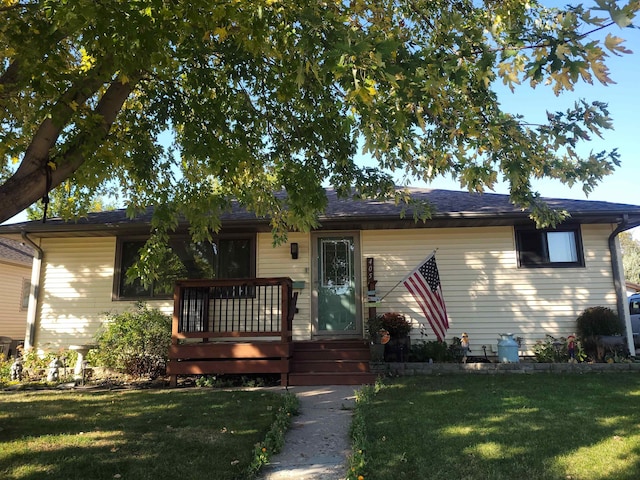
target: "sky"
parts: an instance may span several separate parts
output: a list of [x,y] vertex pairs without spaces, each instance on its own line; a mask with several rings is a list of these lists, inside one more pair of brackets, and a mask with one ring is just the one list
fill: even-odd
[[[558,181],[546,180],[533,183],[534,188],[544,197],[603,201],[635,205],[640,205],[640,29],[621,29],[615,25],[605,31],[625,39],[624,46],[633,53],[620,57],[610,54],[606,62],[610,71],[609,77],[617,83],[605,87],[594,79],[594,85],[582,83],[572,92],[565,92],[557,98],[550,87],[540,86],[535,89],[530,88],[528,84],[520,86],[513,94],[508,88],[500,89],[499,98],[505,111],[524,115],[527,121],[546,121],[546,111],[564,111],[572,106],[576,100],[584,99],[590,102],[597,100],[608,104],[610,116],[613,121],[614,129],[603,131],[603,138],[594,137],[577,151],[584,153],[591,151],[597,152],[617,148],[620,155],[621,164],[612,175],[608,176],[587,196],[579,185],[574,185],[572,189]],[[443,189],[460,190],[459,182],[446,178],[439,178],[428,184],[412,182],[412,186],[424,186]],[[496,186],[494,193],[508,194],[508,185],[501,183]],[[544,0],[540,2],[551,7],[570,3],[566,1],[555,2]],[[640,227],[633,230],[634,238],[640,239]],[[592,2],[584,2],[588,7]],[[599,16],[606,16],[603,11]]]
[[[559,97],[555,96],[550,87],[539,86],[535,90],[524,84],[512,94],[506,87],[500,91],[500,98],[503,108],[507,111],[524,115],[528,121],[545,121],[547,111],[565,110],[573,105],[576,100],[584,99],[590,102],[596,100],[607,103],[614,123],[614,130],[605,130],[602,139],[596,137],[586,145],[586,150],[600,151],[615,148],[619,151],[622,164],[615,173],[607,177],[587,197],[578,185],[571,188],[556,181],[547,180],[534,183],[534,187],[544,197],[596,200],[636,205],[640,205],[640,119],[640,93],[637,86],[640,81],[640,29],[621,29],[614,25],[608,32],[626,39],[624,46],[635,53],[618,57],[610,55],[607,62],[610,70],[610,76],[617,84],[604,86],[595,81],[593,85],[581,83],[574,92],[565,92]],[[445,189],[460,190],[459,183],[447,178],[438,178],[428,185],[417,182],[411,185]],[[495,193],[508,194],[508,187],[504,184],[497,184]],[[26,214],[22,213],[6,223],[12,223],[26,220]],[[566,1],[556,2],[550,0],[542,2],[548,5],[566,4]],[[640,239],[640,227],[634,230],[634,236]]]

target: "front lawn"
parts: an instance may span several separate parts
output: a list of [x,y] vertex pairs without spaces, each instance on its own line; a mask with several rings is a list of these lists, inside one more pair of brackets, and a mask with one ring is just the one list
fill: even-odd
[[296,399],[292,396],[263,391],[222,391],[206,389],[141,390],[90,392],[66,391],[0,392],[0,478],[8,480],[63,479],[110,479],[177,479],[182,480],[212,478],[221,480],[251,477],[249,471],[255,468],[257,457],[268,455],[282,433],[287,414],[295,410]]
[[483,480],[487,479],[636,480],[640,477],[640,376],[636,373],[614,373],[610,374],[560,375],[546,374],[524,375],[466,375],[407,377],[379,386],[379,391],[363,390],[357,403],[352,432],[355,438],[352,477],[368,480],[430,479]]

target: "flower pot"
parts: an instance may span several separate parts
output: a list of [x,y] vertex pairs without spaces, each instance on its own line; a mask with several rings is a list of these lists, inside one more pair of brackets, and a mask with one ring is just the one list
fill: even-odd
[[370,344],[370,362],[383,362],[384,360],[385,349],[385,345],[378,343]]
[[407,334],[402,336],[396,337],[392,336],[389,342],[385,346],[385,361],[392,362],[404,362],[408,360],[408,358],[410,347],[410,338]]

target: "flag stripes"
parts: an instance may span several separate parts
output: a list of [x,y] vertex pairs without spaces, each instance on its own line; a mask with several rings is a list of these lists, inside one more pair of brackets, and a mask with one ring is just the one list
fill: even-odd
[[444,341],[449,324],[437,266],[434,252],[421,264],[408,275],[403,282],[404,285],[417,302],[436,336],[439,341]]

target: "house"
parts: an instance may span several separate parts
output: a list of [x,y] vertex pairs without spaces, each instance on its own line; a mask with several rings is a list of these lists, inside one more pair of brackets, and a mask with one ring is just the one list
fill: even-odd
[[26,246],[20,242],[0,237],[0,290],[2,294],[2,305],[0,309],[0,357],[15,354],[17,345],[21,344],[25,336],[26,327],[33,253],[30,247]]
[[[174,316],[174,344],[205,338],[211,322],[224,331],[220,318],[212,320],[217,308],[232,309],[232,315],[247,314],[248,304],[232,303],[221,308],[216,301],[256,301],[262,286],[241,279],[277,279],[278,295],[296,297],[295,305],[283,301],[281,315],[292,319],[290,327],[276,318],[275,337],[268,340],[303,342],[365,338],[365,319],[375,312],[395,311],[406,315],[413,325],[413,341],[436,339],[417,301],[400,282],[434,250],[450,326],[445,340],[468,333],[471,351],[479,352],[482,345],[495,355],[499,335],[508,332],[522,339],[521,354],[531,354],[532,346],[547,335],[566,336],[575,331],[575,318],[587,307],[601,305],[617,310],[630,328],[617,234],[640,224],[640,206],[591,201],[545,199],[553,208],[567,210],[572,217],[554,229],[536,229],[527,212],[512,205],[507,195],[471,193],[430,189],[410,189],[415,198],[428,200],[435,209],[432,219],[416,223],[410,214],[401,216],[401,207],[387,201],[339,199],[331,189],[327,191],[329,202],[318,228],[309,233],[291,232],[286,243],[273,247],[269,221],[237,208],[223,215],[221,233],[210,243],[192,244],[187,236],[187,225],[180,225],[170,243],[183,263],[176,275],[187,279],[216,278],[223,282],[212,290],[206,280],[178,283],[175,306],[171,285],[155,285],[151,288],[125,282],[125,274],[149,232],[151,210],[131,221],[122,210],[96,213],[72,223],[57,219],[0,226],[0,236],[28,239],[38,253],[34,276],[37,280],[37,305],[31,305],[26,344],[44,350],[91,343],[107,312],[122,311],[142,299]],[[261,336],[260,327],[234,327],[223,335],[223,340],[237,339],[238,330]],[[290,352],[271,353],[274,357],[289,358]],[[369,296],[382,298],[378,304],[368,304]],[[291,278],[289,286],[282,279]]]

